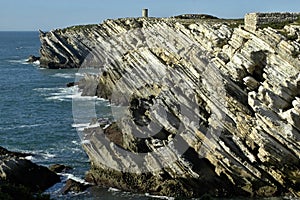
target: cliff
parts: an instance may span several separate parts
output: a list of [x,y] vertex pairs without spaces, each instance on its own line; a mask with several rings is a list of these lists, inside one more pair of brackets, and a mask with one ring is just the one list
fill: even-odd
[[85,27],[73,27],[41,34],[41,64],[47,67],[54,68],[68,67],[95,68],[98,72],[86,76],[78,83],[84,95],[97,96],[108,99],[112,104],[112,114],[115,120],[107,125],[98,122],[84,132],[83,145],[91,161],[91,169],[86,178],[100,185],[116,187],[126,190],[172,196],[198,197],[204,194],[210,194],[216,196],[275,196],[288,194],[300,197],[300,96],[299,25],[295,23],[287,24],[283,29],[277,30],[271,27],[245,30],[238,20],[198,19],[166,19],[140,18],[129,19],[107,20],[102,24]]

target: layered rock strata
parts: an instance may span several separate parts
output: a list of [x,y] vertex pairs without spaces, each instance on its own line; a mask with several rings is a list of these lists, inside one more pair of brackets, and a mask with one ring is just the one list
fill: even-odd
[[296,24],[286,26],[285,31],[266,28],[249,32],[241,27],[233,27],[233,21],[220,20],[150,19],[130,19],[108,20],[101,24],[90,27],[75,27],[41,34],[41,63],[49,67],[81,67],[87,69],[94,68],[93,74],[87,74],[78,84],[84,95],[95,96],[108,99],[112,104],[112,113],[115,121],[107,126],[95,123],[93,128],[85,130],[83,146],[91,160],[91,169],[88,174],[87,179],[100,185],[117,187],[126,190],[172,196],[197,197],[207,193],[216,196],[244,195],[249,196],[276,196],[286,194],[300,196],[300,67],[299,54],[300,46],[297,31],[300,26]]

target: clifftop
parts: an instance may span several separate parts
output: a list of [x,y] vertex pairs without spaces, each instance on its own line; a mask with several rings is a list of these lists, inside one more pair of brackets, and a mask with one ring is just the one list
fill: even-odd
[[51,68],[78,68],[81,66],[82,62],[89,53],[91,48],[98,45],[97,37],[105,38],[118,35],[137,28],[148,28],[156,24],[163,23],[174,28],[179,24],[186,27],[192,24],[198,23],[203,24],[220,26],[221,24],[225,24],[232,28],[233,27],[237,27],[244,22],[240,19],[234,20],[230,20],[218,19],[212,16],[200,15],[205,17],[198,18],[185,15],[178,16],[169,18],[125,18],[113,20],[109,19],[104,21],[102,24],[82,25],[69,27],[67,28],[54,30],[46,33],[41,32],[40,37],[42,45],[40,52],[41,56],[41,66]]
[[[300,25],[293,21],[282,22],[286,25],[278,29],[265,23],[263,27],[255,25],[250,28],[245,27],[240,20],[204,19],[183,19],[129,18],[127,19],[107,20],[102,24],[84,27],[73,27],[41,34],[41,64],[50,68],[77,67],[98,69],[97,73],[86,75],[78,84],[84,95],[103,97],[110,100],[113,105],[120,105],[119,109],[112,107],[114,122],[105,124],[98,122],[84,132],[83,145],[91,160],[92,167],[86,179],[101,185],[120,188],[126,190],[173,196],[198,197],[204,194],[210,194],[216,196],[275,196],[287,194],[300,197],[300,97],[300,54],[299,33]],[[77,109],[75,101],[72,108]]]

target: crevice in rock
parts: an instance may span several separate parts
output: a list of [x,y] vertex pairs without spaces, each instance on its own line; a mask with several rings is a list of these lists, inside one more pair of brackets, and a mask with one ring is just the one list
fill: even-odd
[[[232,136],[229,131],[225,129],[219,137],[219,139],[223,141],[226,146],[229,147],[232,152],[238,157],[245,161],[249,161],[248,157],[247,156],[246,157],[244,153],[236,143],[232,140]],[[224,133],[225,132],[227,133]]]
[[255,63],[253,74],[252,74],[255,79],[259,82],[263,82],[265,80],[263,76],[264,69],[266,66],[268,62],[267,59],[269,52],[267,51],[262,50],[260,51],[252,52],[250,58],[250,59],[254,61]]
[[150,108],[153,104],[153,98],[156,98],[152,96],[149,96],[148,99],[144,98],[137,98],[133,97],[130,102],[130,109],[134,122],[139,126],[148,126],[151,121],[149,117],[146,112],[149,112]]

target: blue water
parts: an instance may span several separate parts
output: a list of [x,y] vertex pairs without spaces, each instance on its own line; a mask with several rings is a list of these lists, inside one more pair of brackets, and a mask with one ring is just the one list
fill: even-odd
[[[83,179],[85,173],[89,168],[89,163],[88,158],[81,147],[81,142],[76,127],[82,126],[74,123],[72,112],[72,97],[77,94],[76,88],[66,88],[66,83],[74,81],[78,70],[54,70],[42,69],[37,65],[33,64],[29,64],[25,62],[29,55],[39,55],[39,51],[40,45],[38,32],[0,32],[0,145],[13,151],[17,151],[28,152],[34,154],[29,159],[39,164],[47,166],[54,164],[64,164],[72,167],[74,169],[68,174],[63,174],[62,183],[56,185],[47,191],[55,199],[127,199],[151,199],[149,196],[129,193],[115,190],[95,187],[90,189],[86,192],[78,194],[61,195],[59,192],[65,180],[69,177]],[[111,111],[107,102],[99,100],[96,104],[97,117],[109,117]]]
[[[27,64],[25,61],[27,56],[33,54],[38,55],[39,45],[38,32],[0,32],[0,39],[0,114],[0,145],[12,150],[30,152],[34,154],[33,161],[47,165],[56,163],[67,164],[71,164],[75,168],[74,172],[80,174],[82,170],[88,168],[88,160],[81,148],[79,139],[76,130],[72,126],[73,122],[71,108],[71,99],[63,101],[50,97],[60,94],[63,95],[68,91],[64,91],[66,83],[74,80],[72,71],[38,69],[37,65]],[[65,76],[58,76],[61,74]]]

